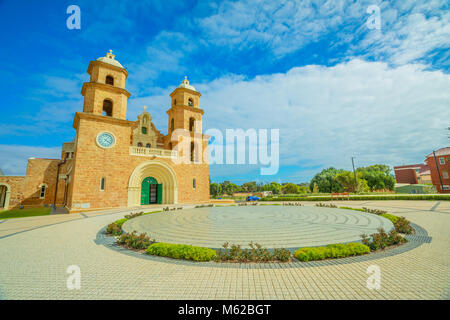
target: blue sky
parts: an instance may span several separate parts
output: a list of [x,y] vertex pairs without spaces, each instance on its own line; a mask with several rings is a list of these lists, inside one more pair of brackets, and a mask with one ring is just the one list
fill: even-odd
[[[201,106],[205,111],[204,128],[280,129],[280,170],[276,176],[260,176],[258,165],[211,166],[212,181],[230,180],[239,183],[251,180],[307,182],[317,171],[329,166],[351,169],[351,156],[356,157],[356,166],[384,163],[394,165],[421,162],[431,150],[450,145],[445,128],[450,127],[450,13],[448,1],[218,1],[18,1],[0,0],[0,35],[2,39],[0,77],[1,108],[0,127],[0,167],[7,175],[24,175],[27,157],[58,157],[62,142],[71,141],[75,134],[72,124],[74,113],[82,110],[81,86],[88,78],[86,71],[89,61],[105,55],[107,50],[113,49],[117,59],[130,72],[126,87],[132,94],[128,104],[128,120],[135,120],[145,103],[158,129],[167,132],[166,111],[169,105],[169,94],[186,75],[202,95]],[[68,30],[66,9],[73,3],[81,8],[81,30]],[[368,29],[366,7],[375,4],[380,8],[381,29]]]

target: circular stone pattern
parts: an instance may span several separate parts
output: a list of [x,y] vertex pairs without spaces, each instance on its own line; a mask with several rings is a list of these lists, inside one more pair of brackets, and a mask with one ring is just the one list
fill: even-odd
[[361,240],[361,234],[371,234],[377,232],[377,228],[383,228],[388,233],[394,226],[389,220],[377,215],[351,210],[317,207],[269,206],[245,206],[213,207],[167,211],[137,217],[129,220],[123,226],[124,232],[131,232],[135,230],[139,233],[145,233],[158,242],[185,244],[214,248],[220,248],[226,242],[233,244],[239,244],[246,248],[251,241],[260,244],[267,248],[295,248],[309,246],[317,246],[335,243],[355,242]]

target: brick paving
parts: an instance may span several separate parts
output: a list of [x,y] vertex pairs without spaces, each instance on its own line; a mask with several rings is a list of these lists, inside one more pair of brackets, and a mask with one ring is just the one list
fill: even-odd
[[[426,230],[432,241],[400,254],[364,261],[303,268],[286,267],[281,264],[275,267],[252,268],[240,265],[215,266],[210,263],[180,263],[176,261],[157,257],[145,259],[113,250],[96,241],[100,229],[112,221],[122,217],[126,211],[117,212],[113,210],[80,214],[12,219],[0,222],[0,299],[7,299],[449,299],[450,267],[449,233],[450,227],[450,203],[442,200],[436,208],[436,201],[379,201],[335,201],[340,205],[377,208],[405,217]],[[381,290],[366,289],[367,267],[375,264],[381,268]],[[71,265],[78,265],[81,270],[81,290],[70,290],[66,288],[67,268]]]

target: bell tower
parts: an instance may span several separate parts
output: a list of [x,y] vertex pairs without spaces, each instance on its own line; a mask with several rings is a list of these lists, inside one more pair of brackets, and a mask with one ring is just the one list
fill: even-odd
[[90,113],[102,116],[106,116],[126,120],[127,101],[131,94],[125,88],[125,83],[128,73],[124,67],[116,59],[111,49],[105,56],[90,62],[87,72],[90,76],[90,81],[83,84],[81,93],[84,97],[84,101],[83,112]]
[[204,112],[199,106],[199,101],[201,94],[190,84],[186,76],[181,84],[170,94],[171,100],[171,107],[167,112],[169,116],[169,137],[175,129],[184,129],[193,133],[193,132],[202,133],[202,116]]

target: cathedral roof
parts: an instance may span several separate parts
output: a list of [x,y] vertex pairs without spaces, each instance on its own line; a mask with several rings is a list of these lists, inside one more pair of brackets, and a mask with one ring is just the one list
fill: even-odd
[[116,55],[112,54],[112,50],[108,50],[110,51],[107,53],[106,52],[106,56],[98,58],[97,61],[99,61],[110,64],[117,67],[124,68],[116,59],[115,61],[115,56]]
[[193,87],[193,86],[189,84],[189,79],[188,81],[186,75],[185,78],[182,82],[178,87],[180,88],[184,88],[189,89],[195,91],[196,91],[195,87]]

